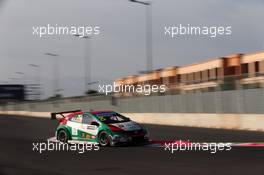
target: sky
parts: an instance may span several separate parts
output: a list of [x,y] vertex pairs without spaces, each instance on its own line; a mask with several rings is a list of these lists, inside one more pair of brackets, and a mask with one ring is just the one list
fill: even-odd
[[[48,24],[62,26],[100,26],[100,34],[92,36],[89,40],[90,45],[89,54],[91,61],[91,73],[92,81],[98,81],[101,85],[113,82],[113,80],[125,76],[138,74],[139,71],[146,69],[145,24],[145,7],[127,0],[71,0],[67,1],[59,0],[7,0],[0,2],[0,83],[35,83],[39,73],[43,87],[43,99],[52,95],[54,74],[53,73],[54,58],[43,54],[48,52],[59,54],[59,88],[63,90],[63,96],[72,96],[81,95],[84,90],[84,60],[87,56],[87,45],[86,40],[67,35],[58,35],[39,37],[33,34],[33,26],[44,26]],[[235,53],[243,53],[264,50],[264,0],[214,0],[152,0],[153,17],[153,69],[163,68],[169,66],[180,66]],[[178,26],[179,24],[197,26],[232,26],[232,35],[213,38],[202,36],[182,36],[171,38],[164,35],[164,26]],[[41,66],[38,70],[28,64],[36,64]],[[23,71],[24,75],[14,73]],[[15,81],[9,78],[16,78]]]

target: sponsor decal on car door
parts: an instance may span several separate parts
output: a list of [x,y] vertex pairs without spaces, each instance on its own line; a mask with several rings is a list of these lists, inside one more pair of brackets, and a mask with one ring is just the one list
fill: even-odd
[[84,134],[83,134],[82,138],[85,139],[90,140],[95,139],[97,134],[98,134],[99,127],[94,125],[91,125],[92,121],[93,123],[93,118],[91,116],[84,114],[86,115],[83,115],[82,125],[82,129],[81,130],[86,133]]
[[77,114],[79,115],[77,115],[70,120],[72,121],[67,122],[67,125],[71,128],[72,134],[72,139],[75,140],[91,140],[95,139],[99,129],[97,126],[93,125],[91,125],[91,123],[93,120],[93,118],[87,115]]

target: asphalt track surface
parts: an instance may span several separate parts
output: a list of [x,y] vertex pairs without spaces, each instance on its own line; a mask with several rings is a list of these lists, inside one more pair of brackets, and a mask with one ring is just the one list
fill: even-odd
[[[146,175],[151,174],[204,174],[212,174],[216,175],[221,174],[237,174],[242,175],[244,174],[253,175],[257,174],[264,175],[264,147],[255,148],[251,147],[247,148],[241,147],[234,148],[230,151],[223,151],[212,154],[205,151],[178,151],[172,154],[162,148],[143,147],[139,146],[113,147],[102,148],[98,151],[86,152],[82,154],[75,151],[47,151],[40,154],[32,149],[32,142],[44,142],[48,138],[54,135],[54,131],[57,125],[56,121],[40,118],[21,117],[9,116],[0,116],[0,175],[18,174],[29,175],[38,175],[42,174],[53,175],[91,174],[124,175],[128,174],[135,175],[142,174]],[[189,140],[193,142],[259,142],[264,141],[264,134],[259,132],[233,131],[228,130],[176,127],[145,125],[151,133],[151,138],[155,140]]]

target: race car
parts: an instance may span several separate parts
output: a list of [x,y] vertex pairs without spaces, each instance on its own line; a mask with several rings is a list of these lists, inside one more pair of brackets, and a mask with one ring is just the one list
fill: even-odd
[[80,110],[73,111],[67,111],[61,112],[51,113],[51,119],[59,119],[59,126],[57,127],[55,135],[58,141],[67,143],[69,141],[77,141],[94,142],[98,143],[102,146],[114,146],[119,144],[130,143],[147,143],[149,139],[148,132],[145,127],[116,112],[112,111],[89,111],[85,112]]

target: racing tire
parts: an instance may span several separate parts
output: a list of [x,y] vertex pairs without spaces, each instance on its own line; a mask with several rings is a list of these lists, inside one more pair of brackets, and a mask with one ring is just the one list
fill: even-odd
[[111,141],[110,137],[106,131],[101,131],[103,132],[100,132],[98,137],[98,141],[101,147],[102,146],[107,146],[111,145]]
[[110,144],[108,144],[112,147],[116,146],[116,143],[113,142],[112,137],[110,137]]
[[57,135],[57,140],[64,143],[67,143],[69,139],[69,137],[67,133],[64,129],[63,129],[59,130],[59,131]]

